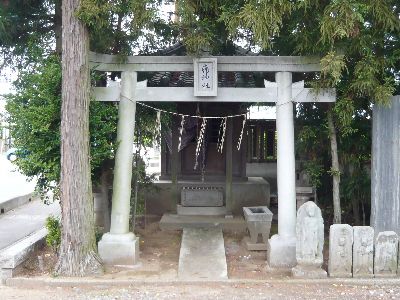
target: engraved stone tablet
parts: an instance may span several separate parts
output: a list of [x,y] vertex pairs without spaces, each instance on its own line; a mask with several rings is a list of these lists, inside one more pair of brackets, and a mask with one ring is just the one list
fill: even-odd
[[194,96],[217,96],[218,81],[217,74],[217,58],[199,58],[194,60]]
[[353,229],[354,238],[353,249],[353,277],[373,277],[373,253],[374,245],[373,247],[374,235],[374,229],[369,226],[354,226]]
[[375,243],[374,269],[375,277],[392,277],[396,276],[397,269],[398,251],[398,237],[396,233],[392,231],[386,231],[378,233]]
[[352,257],[353,235],[353,230],[351,226],[347,224],[335,224],[330,226],[329,247],[329,253],[328,272],[330,277],[352,277]]
[[322,278],[327,276],[325,271],[321,269],[323,261],[324,229],[323,219],[319,208],[313,201],[308,201],[301,206],[297,212],[296,233],[296,256],[297,266],[291,270],[294,277],[313,278]]

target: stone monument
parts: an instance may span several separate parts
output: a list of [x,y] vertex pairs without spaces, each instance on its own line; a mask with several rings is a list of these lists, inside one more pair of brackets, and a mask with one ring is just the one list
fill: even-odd
[[354,238],[353,249],[353,277],[365,277],[373,277],[373,253],[374,247],[373,243],[374,239],[374,229],[369,226],[354,226],[353,229]]
[[371,226],[375,229],[375,233],[386,231],[393,231],[400,235],[400,171],[400,95],[391,97],[391,105],[381,105],[375,104],[373,108],[372,149],[371,184]]
[[353,230],[351,226],[347,224],[335,224],[330,226],[329,247],[329,255],[328,272],[330,277],[352,277],[352,257],[353,235]]
[[319,208],[313,201],[309,201],[301,205],[297,213],[296,232],[296,256],[297,266],[292,269],[292,274],[295,277],[310,278],[325,278],[327,275],[326,271],[321,268],[323,261],[324,229],[323,219]]
[[398,237],[396,233],[392,231],[386,231],[378,233],[375,244],[374,270],[375,277],[395,277],[397,272],[398,264]]

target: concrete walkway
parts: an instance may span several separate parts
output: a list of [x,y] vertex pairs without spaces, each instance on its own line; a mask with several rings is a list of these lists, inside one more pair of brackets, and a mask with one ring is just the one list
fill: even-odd
[[60,207],[58,202],[48,205],[39,200],[36,200],[22,206],[0,215],[0,252],[4,249],[8,247],[29,235],[39,230],[44,226],[46,218],[50,215],[60,215]]
[[227,267],[222,229],[218,228],[201,229],[199,228],[184,228],[183,233],[180,252],[178,275],[179,279],[188,280],[192,280],[196,279],[203,280],[216,280],[227,279]]

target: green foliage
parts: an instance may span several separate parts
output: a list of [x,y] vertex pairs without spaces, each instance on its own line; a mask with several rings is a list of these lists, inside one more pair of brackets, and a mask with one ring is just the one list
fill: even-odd
[[272,45],[272,38],[279,35],[280,30],[283,24],[285,18],[289,17],[294,7],[293,3],[291,1],[283,0],[262,0],[258,1],[254,0],[247,0],[241,7],[237,6],[237,9],[225,6],[221,18],[225,23],[230,33],[237,38],[240,31],[246,31],[250,33],[251,39],[251,44],[259,46],[264,49],[269,49]]
[[52,251],[58,252],[59,247],[61,243],[61,226],[60,219],[61,218],[50,215],[50,216],[46,218],[46,221],[45,226],[48,232],[47,236],[46,237],[46,244],[54,250]]
[[334,106],[333,111],[336,117],[337,123],[341,132],[342,136],[345,136],[351,133],[354,133],[358,130],[352,127],[353,123],[353,119],[355,111],[354,103],[351,99],[347,98],[341,98],[339,99],[338,99]]
[[[29,70],[21,72],[19,77],[15,84],[16,93],[6,96],[7,103],[6,108],[9,114],[8,121],[10,125],[10,131],[14,141],[13,146],[26,152],[25,156],[17,160],[16,164],[24,174],[31,177],[38,176],[38,190],[43,193],[56,187],[60,177],[60,121],[61,99],[61,67],[57,56],[51,56],[41,62],[35,70]],[[115,106],[92,101],[90,107],[90,129],[91,161],[92,173],[97,173],[103,161],[113,157],[114,142],[116,133],[116,125],[117,111]]]
[[159,0],[121,0],[117,1],[105,0],[82,0],[80,6],[76,14],[80,20],[86,24],[90,32],[90,36],[91,48],[97,52],[115,54],[128,55],[138,51],[142,53],[146,53],[154,51],[172,44],[174,40],[172,33],[173,30],[161,16],[160,8],[163,1]]
[[55,38],[54,25],[54,12],[56,0],[51,1],[27,0],[13,0],[11,1],[2,1],[0,4],[0,72],[4,65],[16,66],[20,68],[26,67],[27,63],[31,57],[38,58],[37,54],[42,53],[48,54],[53,50]]
[[342,72],[346,69],[345,59],[344,55],[338,55],[335,51],[330,51],[325,56],[321,58],[321,70],[322,78],[327,81],[326,86],[329,87],[337,85],[340,81],[342,76]]
[[309,160],[311,161],[306,161],[304,164],[304,169],[310,179],[310,183],[317,188],[321,187],[322,183],[321,179],[324,171],[324,166],[319,161]]

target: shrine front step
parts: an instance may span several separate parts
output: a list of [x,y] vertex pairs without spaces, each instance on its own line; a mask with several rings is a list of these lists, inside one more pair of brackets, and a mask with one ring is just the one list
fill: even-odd
[[214,216],[192,215],[185,215],[169,214],[165,213],[162,217],[159,224],[161,230],[181,230],[185,228],[216,228],[224,230],[222,231],[241,232],[246,232],[246,222],[242,216],[231,216],[227,217],[223,216]]
[[187,206],[177,205],[177,214],[180,215],[187,215],[214,216],[224,216],[228,213],[225,206],[212,206],[208,207],[202,206],[201,207]]
[[182,240],[179,259],[178,274],[179,279],[184,280],[219,280],[228,279],[227,272],[227,267],[224,242],[222,230],[221,228],[184,228],[183,231]]

